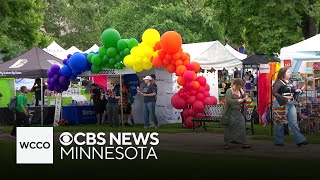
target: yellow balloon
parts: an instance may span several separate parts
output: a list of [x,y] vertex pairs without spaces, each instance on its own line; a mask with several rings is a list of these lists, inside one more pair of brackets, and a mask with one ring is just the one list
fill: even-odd
[[129,68],[132,68],[133,66],[134,59],[133,55],[127,55],[124,59],[123,61],[125,66]]
[[135,64],[134,63],[133,68],[136,72],[140,72],[144,69],[143,68],[142,64]]
[[157,57],[158,57],[159,50],[158,50],[154,52],[152,56],[156,58]]
[[143,64],[151,63],[151,62],[150,58],[145,57],[143,60]]
[[135,47],[133,47],[130,51],[131,54],[135,56],[139,53],[139,51],[138,53],[139,49],[136,45]]
[[160,34],[157,30],[150,28],[151,29],[147,29],[146,32],[145,30],[142,36],[142,41],[147,44],[149,44],[147,45],[153,48],[155,46],[156,42],[160,41]]
[[150,59],[152,56],[154,52],[152,48],[150,47],[145,47],[144,49],[144,53],[145,57],[146,57]]
[[143,65],[143,69],[148,70],[150,70],[152,67],[153,66],[152,63],[148,62],[150,63],[144,63]]

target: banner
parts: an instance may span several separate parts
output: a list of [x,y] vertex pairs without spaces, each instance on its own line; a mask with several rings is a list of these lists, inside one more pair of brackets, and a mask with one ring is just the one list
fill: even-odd
[[60,93],[56,95],[56,102],[55,109],[54,122],[53,126],[58,126],[58,123],[60,119],[62,104],[62,97]]
[[261,64],[259,70],[260,73],[268,73],[266,74],[270,73],[270,65],[268,64]]

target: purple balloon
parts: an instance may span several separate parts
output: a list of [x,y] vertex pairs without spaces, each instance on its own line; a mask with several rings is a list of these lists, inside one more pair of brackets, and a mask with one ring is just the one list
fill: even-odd
[[60,76],[59,81],[60,84],[63,85],[68,85],[69,81],[69,78],[68,78],[64,76]]
[[50,81],[49,85],[50,83],[53,87],[54,86],[57,84],[58,80],[59,79],[51,78]]
[[61,92],[61,86],[60,85],[56,85],[54,88],[54,92],[55,91],[59,93]]
[[52,77],[56,74],[54,73],[50,70],[47,71],[47,76],[50,78],[54,78]]
[[67,56],[68,60],[72,55],[70,54],[68,54]]
[[54,86],[49,83],[48,82],[47,88],[51,91],[55,90],[54,89]]
[[63,62],[64,65],[67,65],[67,60],[69,59],[64,59]]
[[60,68],[58,65],[55,64],[51,66],[51,72],[55,74],[59,74]]
[[68,76],[72,75],[72,71],[69,66],[66,65],[62,67],[61,70],[61,75],[65,76],[69,77]]
[[60,75],[59,77],[59,74],[55,74],[53,78],[55,79],[59,79]]
[[61,86],[61,90],[63,91],[67,91],[68,90],[68,86]]

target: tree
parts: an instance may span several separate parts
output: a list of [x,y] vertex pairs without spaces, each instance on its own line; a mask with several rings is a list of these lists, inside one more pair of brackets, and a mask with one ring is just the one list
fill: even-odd
[[0,53],[5,55],[3,59],[5,61],[9,60],[13,58],[18,54],[23,52],[37,45],[44,47],[48,45],[50,41],[50,37],[44,33],[39,30],[43,24],[44,17],[44,13],[47,8],[47,3],[43,0],[26,0],[22,2],[18,0],[4,0],[0,2]]
[[320,0],[265,0],[257,1],[235,0],[212,0],[212,7],[219,10],[218,13],[219,20],[224,26],[227,41],[239,46],[246,42],[249,51],[253,53],[262,52],[271,55],[278,52],[281,47],[290,45],[297,42],[315,35],[318,33],[319,19],[319,8]]

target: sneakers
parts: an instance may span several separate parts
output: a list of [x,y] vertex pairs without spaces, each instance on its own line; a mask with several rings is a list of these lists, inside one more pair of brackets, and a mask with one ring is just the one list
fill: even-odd
[[301,147],[303,145],[308,145],[308,143],[309,142],[305,141],[296,145],[299,147]]

